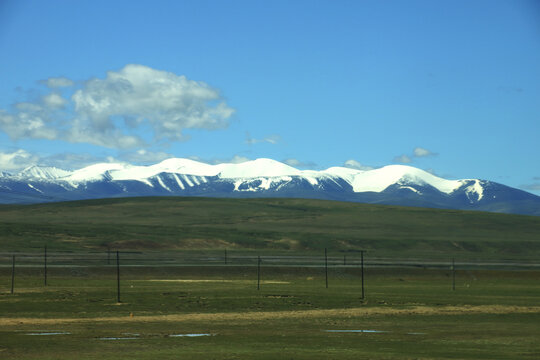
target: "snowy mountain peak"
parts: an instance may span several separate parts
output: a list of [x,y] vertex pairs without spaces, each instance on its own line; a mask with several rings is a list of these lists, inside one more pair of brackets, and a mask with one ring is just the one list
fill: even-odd
[[355,192],[368,192],[366,191],[381,192],[392,184],[409,185],[413,184],[420,185],[429,185],[444,193],[450,194],[464,184],[459,180],[447,180],[436,176],[426,171],[409,166],[401,165],[390,165],[381,168],[362,172],[355,176],[352,182],[353,188]]
[[189,159],[179,158],[170,158],[150,167],[161,170],[160,172],[164,172],[179,173],[195,175],[206,176],[216,176],[220,169],[215,166],[193,160]]
[[271,159],[261,158],[256,160],[235,164],[222,164],[222,168],[218,175],[222,178],[243,178],[266,177],[273,177],[297,175],[301,175],[301,171],[288,165],[282,163]]
[[36,166],[32,166],[23,170],[17,174],[17,176],[25,178],[43,179],[47,179],[49,180],[62,178],[68,176],[71,172],[54,167]]
[[124,163],[99,163],[71,172],[51,167],[34,166],[26,169],[15,175],[0,173],[0,203],[35,202],[133,196],[206,196],[229,197],[302,197],[412,206],[425,206],[510,212],[540,215],[540,197],[496,183],[478,179],[447,180],[420,169],[403,165],[392,165],[370,170],[363,170],[341,167],[332,167],[322,171],[310,170],[300,170],[280,162],[265,158],[239,163],[207,164],[189,159],[173,158],[148,166],[137,166]]
[[65,178],[66,181],[73,182],[78,182],[93,181],[100,180],[108,176],[109,172],[128,169],[133,166],[128,164],[118,163],[99,163],[97,164],[91,165],[75,171]]

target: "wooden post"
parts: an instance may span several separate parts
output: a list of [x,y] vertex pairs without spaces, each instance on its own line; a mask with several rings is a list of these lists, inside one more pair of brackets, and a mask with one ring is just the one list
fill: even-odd
[[365,299],[365,295],[364,280],[364,250],[362,250],[360,251],[361,255],[361,276],[362,294],[362,299]]
[[119,255],[119,251],[116,251],[117,272],[117,302],[120,303],[120,274]]
[[228,262],[227,255],[227,249],[225,249],[224,252],[224,262],[226,266]]
[[44,251],[44,285],[47,286],[47,247],[45,244]]
[[346,263],[346,255],[344,255],[343,258],[343,264],[345,267]]
[[107,250],[107,264],[110,265],[110,248],[108,245]]
[[12,258],[12,265],[11,288],[11,294],[15,293],[14,292],[14,283],[15,265],[15,255],[13,255]]
[[325,248],[325,274],[326,284],[326,288],[328,288],[328,269],[327,252],[327,248]]
[[451,266],[452,270],[452,290],[455,291],[455,261],[453,257],[452,259],[452,268]]
[[261,260],[260,256],[258,256],[257,267],[257,290],[260,290],[260,270]]

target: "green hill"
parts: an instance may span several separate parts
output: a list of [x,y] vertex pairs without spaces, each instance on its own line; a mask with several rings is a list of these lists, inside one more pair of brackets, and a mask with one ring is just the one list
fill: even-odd
[[333,251],[352,252],[359,249],[365,249],[379,256],[398,257],[421,257],[446,258],[453,255],[470,258],[495,259],[538,259],[540,255],[540,217],[464,211],[360,204],[354,203],[298,199],[226,199],[185,197],[151,197],[96,200],[19,206],[11,205],[0,206],[0,245],[3,252],[35,249],[47,244],[50,249],[71,250],[133,249],[144,250],[192,250],[211,249],[252,250],[274,252],[291,250],[307,252],[317,252],[326,247]]

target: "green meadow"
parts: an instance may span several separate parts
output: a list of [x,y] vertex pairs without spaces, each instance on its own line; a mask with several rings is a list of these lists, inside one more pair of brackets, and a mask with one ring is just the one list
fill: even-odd
[[[538,338],[540,331],[540,280],[537,271],[457,271],[456,289],[452,291],[449,271],[414,269],[366,269],[365,299],[361,298],[361,284],[359,268],[330,268],[328,289],[320,268],[290,268],[286,273],[277,268],[263,267],[260,287],[257,291],[256,268],[224,266],[218,270],[214,267],[171,267],[167,275],[155,268],[122,268],[121,303],[117,303],[116,280],[113,266],[110,276],[89,268],[77,276],[65,276],[56,271],[51,272],[47,287],[43,286],[42,275],[37,269],[20,270],[13,295],[4,288],[0,300],[1,310],[0,350],[4,359],[53,359],[66,358],[89,359],[274,359],[278,358],[305,359],[536,359],[540,353]],[[4,268],[1,280],[4,285],[10,281]]]
[[540,217],[452,210],[445,210],[298,199],[231,199],[166,197],[162,198],[136,198],[81,201],[21,206],[0,205],[0,248],[4,251],[33,251],[47,244],[52,250],[104,250],[108,247],[114,249],[181,251],[213,249],[250,250],[269,253],[297,251],[319,253],[324,249],[346,252],[364,249],[377,256],[385,257],[447,259],[454,256],[475,259],[540,259]]
[[[279,199],[132,198],[23,206],[0,206],[0,358],[5,359],[400,359],[536,359],[540,357],[540,272],[538,268],[540,221],[538,217],[303,200]],[[120,250],[120,303],[118,291],[115,251]],[[44,282],[43,246],[48,245],[47,286]],[[12,294],[11,290],[13,253],[17,257]],[[324,247],[331,258],[326,273],[324,265]],[[365,250],[365,266],[362,272],[359,250]],[[457,259],[455,273],[448,264],[451,258]],[[258,269],[256,257],[264,259]],[[362,298],[362,273],[365,293]]]

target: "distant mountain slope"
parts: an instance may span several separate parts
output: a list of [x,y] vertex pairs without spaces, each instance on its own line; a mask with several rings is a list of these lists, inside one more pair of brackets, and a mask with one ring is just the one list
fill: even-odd
[[417,257],[427,256],[448,261],[453,257],[475,259],[527,259],[535,263],[540,256],[540,217],[472,211],[448,210],[380,205],[306,199],[229,199],[194,197],[174,197],[168,196],[74,201],[20,206],[0,205],[0,247],[4,252],[25,249],[33,251],[47,243],[49,249],[62,250],[90,249],[104,251],[109,247],[113,249],[167,250],[228,249],[234,250],[251,249],[278,251],[283,250],[309,250],[320,256],[326,247],[333,253],[342,252],[354,254],[360,249],[366,249],[370,257]]
[[138,166],[122,163],[99,163],[72,172],[51,167],[34,166],[16,174],[0,173],[0,203],[27,203],[117,197],[152,196],[199,196],[248,198],[259,197],[282,197],[328,199],[346,201],[383,204],[486,211],[536,215],[540,215],[540,197],[529,193],[487,180],[470,179],[448,180],[410,166],[392,165],[372,170],[361,170],[339,167],[333,167],[323,171],[301,170],[270,159],[259,159],[238,164],[227,164],[211,165],[187,159],[172,158],[150,166]]

